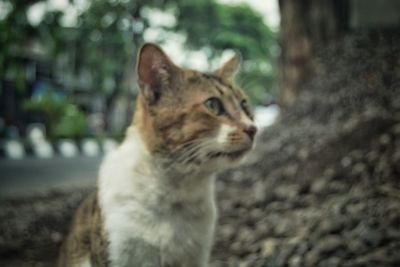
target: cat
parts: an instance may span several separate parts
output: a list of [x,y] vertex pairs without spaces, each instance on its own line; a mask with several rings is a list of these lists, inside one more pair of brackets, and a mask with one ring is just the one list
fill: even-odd
[[84,201],[78,209],[70,232],[61,248],[58,267],[203,267],[207,266],[212,246],[217,213],[214,195],[214,181],[215,173],[225,168],[235,166],[253,148],[253,141],[257,130],[253,122],[253,115],[249,107],[247,97],[233,82],[240,65],[240,57],[235,55],[212,74],[177,67],[158,45],[147,43],[139,51],[136,71],[140,90],[132,124],[128,127],[125,138],[119,147],[105,158],[100,167],[97,190]]

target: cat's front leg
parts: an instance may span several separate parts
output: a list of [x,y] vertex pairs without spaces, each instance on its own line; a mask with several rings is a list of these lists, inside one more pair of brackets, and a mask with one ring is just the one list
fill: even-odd
[[207,262],[208,261],[199,260],[196,260],[192,261],[186,262],[178,266],[184,267],[188,266],[195,267],[207,267],[209,266]]
[[160,249],[155,246],[150,244],[143,239],[136,238],[134,239],[125,240],[120,246],[120,249],[116,250],[114,254],[111,249],[110,262],[111,262],[110,267],[164,267],[161,260],[160,253]]
[[207,267],[209,266],[208,261],[208,257],[204,257],[200,251],[200,249],[197,254],[194,254],[190,252],[188,252],[184,255],[179,255],[181,256],[175,258],[174,261],[170,256],[172,255],[163,255],[161,262],[162,262],[162,267]]
[[210,266],[207,263],[207,262],[196,260],[192,260],[188,261],[184,261],[169,263],[166,262],[162,263],[162,267],[189,267],[187,266],[194,267],[206,267]]

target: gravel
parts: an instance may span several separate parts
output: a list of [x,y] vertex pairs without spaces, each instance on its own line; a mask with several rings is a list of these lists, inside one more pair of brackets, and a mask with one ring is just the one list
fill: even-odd
[[[345,48],[328,48],[320,59],[321,65],[325,67],[306,87],[294,106],[285,110],[277,123],[262,133],[256,150],[249,158],[249,162],[239,170],[229,171],[221,175],[218,186],[221,215],[214,252],[215,266],[371,266],[400,266],[400,133],[400,93],[400,60],[384,61],[400,53],[399,36],[392,36],[390,40],[380,38],[371,50],[367,45],[368,37],[346,39]],[[250,226],[250,236],[242,237],[239,229]],[[229,239],[225,234],[224,227],[237,230],[229,233]],[[243,179],[230,179],[234,175]],[[334,55],[340,53],[340,58]]]

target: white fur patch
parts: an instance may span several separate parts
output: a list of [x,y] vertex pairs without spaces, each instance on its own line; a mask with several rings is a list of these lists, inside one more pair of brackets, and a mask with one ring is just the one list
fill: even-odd
[[226,142],[228,138],[228,135],[235,130],[235,128],[231,126],[226,124],[222,124],[218,132],[217,137],[216,139],[218,143],[222,144]]
[[[126,247],[134,240],[142,240],[151,246],[159,248],[162,253],[162,259],[168,262],[183,261],[189,255],[198,255],[198,263],[189,262],[184,266],[204,266],[208,260],[215,223],[216,211],[214,200],[214,177],[168,177],[167,173],[151,156],[147,150],[139,134],[135,129],[131,127],[124,142],[114,151],[107,156],[101,166],[98,185],[99,189],[99,202],[104,218],[104,226],[107,233],[109,244],[109,255],[112,267],[116,266],[114,262],[121,262],[121,259],[130,259],[130,251],[134,250],[134,247]],[[176,203],[182,203],[187,210],[196,214],[193,221],[186,214],[182,214],[172,209]]]
[[73,266],[76,267],[92,267],[91,265],[89,256],[87,256],[83,258],[82,261],[75,265]]

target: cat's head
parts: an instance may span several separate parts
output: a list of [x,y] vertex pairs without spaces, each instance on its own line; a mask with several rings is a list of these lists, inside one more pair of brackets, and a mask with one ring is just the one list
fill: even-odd
[[213,73],[208,74],[181,68],[175,65],[158,46],[151,44],[145,44],[139,52],[137,66],[137,74],[140,91],[138,98],[134,121],[134,125],[138,129],[149,152],[159,157],[167,159],[174,167],[207,168],[213,171],[227,167],[240,161],[252,147],[257,128],[253,125],[253,115],[250,109],[246,95],[232,82],[240,64],[240,58],[236,55]]

